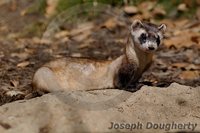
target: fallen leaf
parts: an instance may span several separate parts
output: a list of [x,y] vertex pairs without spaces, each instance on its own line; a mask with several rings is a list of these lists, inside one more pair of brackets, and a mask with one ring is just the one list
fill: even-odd
[[194,79],[195,77],[199,77],[200,76],[199,71],[185,71],[180,75],[180,79]]
[[45,53],[47,53],[52,54],[53,52],[53,50],[49,48],[47,49],[41,50]]
[[95,42],[97,40],[93,39],[89,38],[90,39],[85,40],[82,44],[77,47],[78,49],[79,47],[79,49],[88,47],[90,44],[91,43]]
[[184,0],[184,4],[185,3],[187,7],[191,8],[193,5],[191,1],[189,0]]
[[92,30],[90,29],[94,28],[94,23],[92,22],[87,22],[85,23],[79,24],[77,27],[77,28],[72,29],[69,33],[69,35],[74,36],[83,32],[86,30]]
[[173,21],[172,21],[168,19],[164,19],[160,21],[160,24],[164,24],[168,27],[166,28],[174,28],[174,24]]
[[200,5],[200,0],[196,0],[197,4]]
[[198,19],[199,21],[200,19],[200,8],[199,6],[196,10],[196,16]]
[[27,52],[22,52],[24,53],[13,53],[12,52],[11,57],[17,57],[21,59],[26,59],[30,56],[29,55]]
[[181,29],[186,29],[196,26],[200,24],[200,21],[196,19],[192,19],[184,25]]
[[35,44],[40,44],[40,38],[38,37],[33,37],[32,39]]
[[25,48],[25,52],[27,52],[31,54],[35,53],[36,51],[36,49],[31,49]]
[[46,3],[47,3],[46,12],[45,16],[48,18],[56,12],[56,8],[58,1],[59,0],[47,0]]
[[71,39],[78,41],[82,41],[88,37],[91,33],[91,31],[89,30],[84,31],[82,34],[72,37],[74,38]]
[[200,37],[198,36],[192,36],[191,39],[192,41],[198,44],[200,41]]
[[182,31],[181,31],[180,35],[176,37],[172,37],[168,40],[164,39],[166,40],[163,40],[163,44],[169,49],[169,48],[174,47],[178,49],[183,48],[183,47],[186,48],[190,48],[190,47],[198,44],[194,43],[191,39],[191,36],[192,34],[188,32]]
[[6,95],[11,96],[15,96],[19,94],[24,94],[24,93],[20,91],[15,91],[14,90],[6,92]]
[[142,13],[142,15],[145,20],[149,19],[154,18],[153,13],[148,10],[143,10]]
[[25,9],[21,11],[20,16],[22,16],[22,17],[26,14],[28,10],[26,9]]
[[62,39],[62,43],[65,43],[69,41],[69,38],[67,36]]
[[185,63],[172,63],[173,68],[174,67],[180,68],[184,68],[189,64]]
[[187,19],[181,19],[183,20],[174,21],[175,26],[178,27],[182,28],[185,24],[186,26],[186,23],[191,22]]
[[127,39],[115,39],[114,42],[119,43],[125,44],[127,41]]
[[40,40],[40,44],[47,44],[45,45],[51,44],[51,40],[47,38],[43,38]]
[[7,35],[7,38],[10,39],[15,39],[20,37],[20,35],[16,33],[11,33]]
[[192,64],[190,64],[184,68],[187,70],[200,70],[200,66]]
[[19,81],[14,80],[10,80],[11,84],[15,87],[17,87],[19,85]]
[[189,9],[187,8],[185,3],[183,3],[177,6],[179,7],[177,9],[180,11],[187,11]]
[[91,44],[89,43],[83,43],[77,47],[80,49],[85,48],[89,46]]
[[17,8],[17,6],[18,5],[14,4],[9,8],[11,11],[15,11]]
[[129,14],[133,14],[138,13],[138,8],[134,6],[125,6],[123,10],[124,10],[125,13]]
[[17,67],[25,67],[29,65],[31,63],[28,61],[26,62],[24,62],[17,64]]
[[160,15],[165,16],[166,15],[166,11],[163,9],[159,7],[156,7],[153,11],[153,12],[155,16]]
[[9,91],[8,87],[4,86],[2,86],[1,88],[0,86],[0,91]]
[[139,14],[135,14],[137,15],[133,15],[130,19],[131,23],[132,22],[137,19],[141,21],[143,21],[144,20],[143,15]]
[[146,2],[142,2],[142,3],[138,5],[138,9],[142,12],[144,10],[150,10],[154,8],[156,6],[157,2],[155,1],[144,1]]
[[114,18],[112,18],[108,20],[102,24],[101,23],[98,27],[97,25],[97,28],[94,29],[97,30],[103,27],[105,27],[109,29],[116,27],[117,25],[116,21],[114,21]]
[[169,40],[163,40],[163,43],[168,49],[172,47],[173,46],[177,48],[180,48],[181,39],[180,38],[176,38],[174,37]]
[[62,31],[58,33],[57,33],[53,36],[56,38],[61,38],[66,36],[69,35],[69,31],[63,30],[65,31]]
[[74,53],[70,55],[73,57],[81,57],[81,53]]

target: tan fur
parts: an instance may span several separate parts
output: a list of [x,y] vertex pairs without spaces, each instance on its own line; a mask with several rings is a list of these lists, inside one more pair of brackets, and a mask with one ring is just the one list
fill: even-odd
[[[133,34],[137,34],[140,28],[136,29],[136,25],[134,31],[131,30],[130,36],[125,48],[125,52],[121,56],[114,60],[109,61],[105,60],[92,59],[86,58],[81,58],[65,57],[54,60],[47,63],[37,70],[33,78],[33,89],[37,91],[42,94],[46,92],[50,92],[63,89],[68,90],[91,90],[98,89],[111,88],[118,87],[118,84],[120,84],[121,76],[116,77],[119,73],[123,73],[127,74],[131,76],[132,84],[139,79],[144,71],[149,67],[152,61],[152,57],[154,52],[145,51],[140,48],[140,44],[138,44],[134,41]],[[139,23],[139,26],[143,24],[138,20],[133,21]],[[135,73],[132,76],[131,73]]]

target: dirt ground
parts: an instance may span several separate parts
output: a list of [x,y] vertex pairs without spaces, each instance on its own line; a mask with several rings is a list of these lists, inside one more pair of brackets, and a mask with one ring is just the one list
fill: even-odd
[[[28,14],[20,17],[20,12],[32,2],[30,1],[22,5],[19,4],[16,10],[12,10],[12,4],[5,4],[0,7],[0,92],[0,105],[24,98],[24,95],[19,94],[15,96],[8,96],[4,94],[9,90],[17,90],[26,94],[32,91],[31,82],[34,72],[44,63],[58,57],[69,56],[87,57],[103,59],[114,59],[122,53],[125,43],[129,33],[129,27],[131,23],[127,17],[123,16],[124,24],[118,24],[114,27],[98,26],[109,18],[107,15],[103,14],[91,21],[94,22],[94,27],[84,41],[79,38],[72,35],[67,35],[66,42],[63,38],[66,36],[57,37],[53,38],[50,43],[45,42],[38,44],[37,40],[41,36],[35,36],[29,33],[22,35],[24,28],[34,23],[42,23],[49,24],[48,20],[42,15],[35,13]],[[185,85],[195,87],[200,85],[200,79],[198,75],[196,78],[181,78],[180,75],[186,71],[199,72],[200,58],[199,46],[183,47],[179,49],[172,47],[169,48],[165,45],[161,45],[154,57],[154,62],[149,70],[144,73],[140,81],[150,86],[154,86],[165,87],[169,86],[173,81]],[[72,31],[76,25],[67,25],[63,24],[60,28],[61,31]],[[194,64],[196,67],[187,68],[184,64]],[[174,63],[183,63],[183,66],[179,66],[171,65]],[[91,40],[87,46],[86,40]],[[163,39],[167,40],[171,38],[166,37]],[[78,21],[77,25],[81,23]]]

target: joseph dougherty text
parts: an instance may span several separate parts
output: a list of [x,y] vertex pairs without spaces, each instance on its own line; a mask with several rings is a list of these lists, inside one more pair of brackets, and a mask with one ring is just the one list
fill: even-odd
[[170,123],[156,123],[150,122],[144,123],[140,122],[134,123],[120,123],[110,122],[111,126],[107,128],[110,129],[127,129],[131,131],[135,129],[159,129],[163,130],[168,131],[172,129],[184,130],[182,129],[190,130],[194,131],[197,126],[197,123],[190,123],[192,122],[186,123],[178,123],[174,122]]

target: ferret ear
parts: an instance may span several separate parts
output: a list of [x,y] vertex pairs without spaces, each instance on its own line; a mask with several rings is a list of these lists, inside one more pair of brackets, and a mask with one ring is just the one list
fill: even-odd
[[158,26],[158,30],[162,33],[162,36],[165,32],[166,30],[166,26],[167,25],[163,24],[159,27]]
[[143,27],[143,25],[141,21],[139,20],[134,20],[134,21],[131,26],[131,29],[134,31],[138,29],[139,28]]

